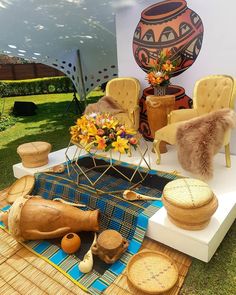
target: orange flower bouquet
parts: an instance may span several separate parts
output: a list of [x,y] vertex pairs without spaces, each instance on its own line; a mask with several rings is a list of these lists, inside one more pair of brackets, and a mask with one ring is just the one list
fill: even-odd
[[135,149],[139,140],[135,137],[136,131],[132,129],[129,129],[119,123],[112,115],[105,113],[92,113],[84,115],[77,120],[76,125],[70,128],[71,140],[73,143],[81,145],[86,151],[89,151],[93,148],[103,151],[108,151],[112,149],[121,153],[128,153],[132,145]]
[[150,67],[151,68],[149,72],[148,73],[146,78],[149,84],[153,87],[161,86],[165,86],[169,85],[170,81],[171,74],[175,68],[175,65],[171,62],[170,57],[170,51],[168,50],[162,50],[158,56],[155,62],[156,63],[151,64]]

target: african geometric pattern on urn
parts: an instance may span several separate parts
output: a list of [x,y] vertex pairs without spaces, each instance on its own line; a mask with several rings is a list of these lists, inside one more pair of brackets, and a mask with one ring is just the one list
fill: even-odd
[[141,18],[136,28],[133,39],[133,53],[136,61],[143,71],[148,72],[150,69],[150,64],[154,63],[159,53],[164,49],[170,49],[170,59],[177,65],[175,69],[172,73],[172,76],[176,76],[182,73],[192,65],[196,59],[200,51],[203,37],[203,25],[201,19],[195,12],[188,8],[185,0],[167,0],[151,5],[141,12]]

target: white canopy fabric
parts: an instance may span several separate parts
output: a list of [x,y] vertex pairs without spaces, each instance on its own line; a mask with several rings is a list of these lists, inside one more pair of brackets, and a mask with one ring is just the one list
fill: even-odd
[[27,60],[46,64],[56,68],[64,73],[71,78],[75,86],[82,96],[82,97],[89,92],[96,86],[101,84],[116,76],[118,71],[117,66],[116,38],[115,27],[115,10],[123,8],[128,5],[134,5],[138,1],[132,0],[114,0],[112,1],[104,0],[0,0],[0,53],[9,55],[21,57]]

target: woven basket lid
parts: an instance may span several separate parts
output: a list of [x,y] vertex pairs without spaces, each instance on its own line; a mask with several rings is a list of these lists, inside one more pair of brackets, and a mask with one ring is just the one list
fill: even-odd
[[20,145],[17,149],[17,153],[21,155],[33,155],[42,153],[46,152],[50,152],[51,148],[51,144],[46,142],[38,141],[34,142],[31,142]]
[[162,197],[167,201],[173,205],[183,208],[197,208],[207,204],[211,201],[214,195],[212,191],[208,185],[204,182],[196,179],[186,178],[174,180],[167,184],[164,188]]
[[7,199],[8,203],[12,204],[17,198],[22,197],[31,193],[33,189],[35,184],[35,180],[34,176],[30,175],[27,175],[22,177],[17,180],[12,184],[7,192]]
[[168,256],[160,252],[154,251],[145,250],[136,254],[132,257],[128,263],[127,268],[127,275],[130,282],[138,289],[149,294],[157,294],[165,292],[171,289],[176,283],[178,279],[178,269],[174,261]]

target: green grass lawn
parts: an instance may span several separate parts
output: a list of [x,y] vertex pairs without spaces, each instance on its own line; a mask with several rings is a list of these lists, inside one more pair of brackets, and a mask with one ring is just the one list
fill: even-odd
[[236,295],[236,222],[234,222],[229,231],[220,245],[213,257],[209,263],[205,263],[198,260],[194,258],[191,266],[186,280],[180,294],[185,295]]
[[[66,94],[41,95],[22,97],[6,98],[6,114],[13,106],[15,101],[32,101],[38,106],[37,115],[28,117],[19,117],[16,124],[4,131],[0,132],[0,165],[1,169],[0,176],[0,190],[11,184],[14,180],[12,169],[12,165],[21,161],[16,152],[17,147],[23,143],[33,141],[46,141],[51,143],[53,147],[53,151],[66,147],[69,141],[69,126],[73,125],[78,116],[73,111],[73,107],[65,114],[65,110],[72,98],[72,93]],[[236,295],[236,221],[234,223],[212,259],[209,263],[204,263],[196,259],[194,259],[186,280],[181,291],[182,295]],[[94,91],[89,101],[94,101],[104,93]]]
[[[4,114],[7,114],[13,106],[15,101],[29,101],[34,102],[37,106],[37,115],[31,116],[18,117],[15,125],[9,128],[4,131],[0,132],[0,165],[1,169],[0,176],[0,190],[10,185],[14,180],[12,165],[21,162],[20,158],[16,151],[19,145],[27,142],[36,141],[46,141],[52,144],[52,152],[67,146],[69,142],[69,127],[73,125],[79,115],[75,115],[75,109],[74,104],[70,106],[70,109],[65,113],[68,105],[72,99],[72,93],[67,93],[65,94],[52,94],[29,96],[24,97],[4,98],[6,101],[5,110]],[[97,98],[102,96],[104,92],[98,91],[94,91],[88,99],[90,101],[96,101]]]

